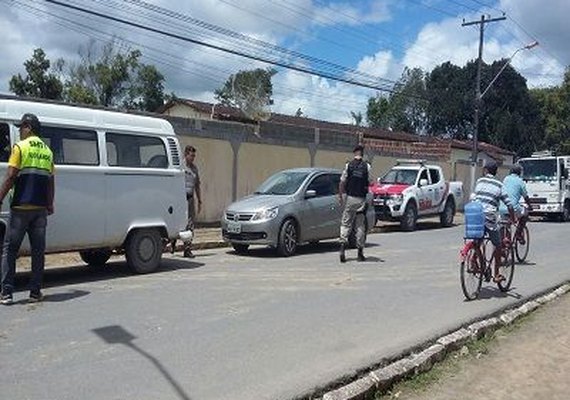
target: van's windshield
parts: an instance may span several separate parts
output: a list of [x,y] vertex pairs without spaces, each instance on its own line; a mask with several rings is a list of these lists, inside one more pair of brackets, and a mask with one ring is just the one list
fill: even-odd
[[555,180],[557,176],[557,166],[556,159],[555,158],[551,159],[535,159],[521,160],[520,163],[523,169],[523,179],[530,181],[551,180]]
[[297,172],[287,171],[285,172],[281,172],[274,175],[267,179],[254,193],[258,195],[290,195],[296,192],[309,174],[308,172]]

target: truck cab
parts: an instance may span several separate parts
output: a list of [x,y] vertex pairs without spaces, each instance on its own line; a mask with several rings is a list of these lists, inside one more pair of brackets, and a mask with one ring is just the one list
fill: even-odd
[[523,179],[526,184],[528,193],[530,200],[530,215],[557,218],[564,222],[570,220],[570,184],[568,170],[570,167],[570,156],[556,156],[549,152],[534,153],[531,157],[520,159],[519,162],[523,169]]

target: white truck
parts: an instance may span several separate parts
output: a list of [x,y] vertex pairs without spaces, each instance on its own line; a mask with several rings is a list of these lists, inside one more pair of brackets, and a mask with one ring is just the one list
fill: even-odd
[[519,162],[523,169],[523,179],[526,183],[528,193],[530,200],[530,215],[547,217],[565,222],[570,220],[570,182],[568,175],[568,170],[570,167],[570,156],[556,156],[549,152],[534,153],[531,157],[520,159]]
[[463,203],[463,186],[461,182],[450,182],[445,180],[441,167],[427,164],[421,160],[398,160],[397,164],[369,188],[373,195],[373,203],[375,208],[377,220],[399,221],[403,230],[408,231],[415,230],[418,218],[440,216],[441,226],[447,227],[452,225],[456,209]]

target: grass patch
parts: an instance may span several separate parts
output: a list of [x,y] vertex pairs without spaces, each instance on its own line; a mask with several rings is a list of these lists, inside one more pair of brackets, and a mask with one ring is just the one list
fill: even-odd
[[459,350],[447,354],[444,360],[434,365],[432,369],[424,373],[418,374],[408,379],[396,384],[387,392],[377,392],[374,399],[381,400],[396,399],[403,395],[408,395],[422,393],[434,385],[442,381],[459,373],[462,369],[464,363],[484,357],[492,351],[492,347],[497,345],[499,340],[505,339],[511,333],[517,330],[526,322],[533,318],[534,312],[517,319],[510,324],[499,329],[484,336],[478,340],[469,342]]

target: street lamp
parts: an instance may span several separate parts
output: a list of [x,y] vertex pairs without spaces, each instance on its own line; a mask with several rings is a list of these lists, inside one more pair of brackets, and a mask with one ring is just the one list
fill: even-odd
[[473,137],[472,159],[471,176],[471,192],[474,192],[475,180],[475,173],[478,161],[478,142],[479,120],[479,111],[483,96],[486,94],[502,73],[511,62],[517,53],[523,50],[529,50],[539,45],[539,41],[535,41],[527,45],[517,49],[506,61],[505,63],[482,93],[480,90],[480,70],[482,61],[480,56],[479,61],[477,77],[475,103],[475,121],[474,119],[475,131]]

